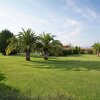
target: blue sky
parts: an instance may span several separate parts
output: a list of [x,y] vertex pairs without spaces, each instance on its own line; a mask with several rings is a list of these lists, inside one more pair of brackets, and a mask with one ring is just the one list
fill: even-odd
[[18,34],[19,31],[21,31],[21,28],[26,28],[24,29],[31,28],[39,34],[43,32],[50,33],[51,33],[57,36],[56,38],[60,40],[63,44],[67,44],[78,45],[82,47],[86,47],[90,46],[94,43],[99,41],[100,39],[100,4],[100,0],[0,0],[0,31],[6,28],[13,32],[14,34]]

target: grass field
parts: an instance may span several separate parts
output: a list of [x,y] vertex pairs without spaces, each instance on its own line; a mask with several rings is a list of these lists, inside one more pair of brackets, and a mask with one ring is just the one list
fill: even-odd
[[62,93],[69,94],[73,96],[75,96],[81,100],[100,100],[100,58],[94,55],[82,55],[78,56],[58,57],[51,57],[50,56],[49,61],[44,61],[44,59],[42,57],[34,56],[31,57],[31,61],[29,62],[25,61],[25,58],[22,56],[4,56],[0,55],[0,91],[3,95],[3,91],[5,94],[5,96],[10,93],[11,88],[12,89],[15,90],[20,93],[28,93],[35,96],[52,95],[59,92]]

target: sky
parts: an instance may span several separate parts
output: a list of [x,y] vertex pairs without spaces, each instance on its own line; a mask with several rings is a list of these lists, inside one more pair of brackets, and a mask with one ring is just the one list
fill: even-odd
[[51,33],[56,36],[56,39],[59,39],[64,45],[71,44],[74,46],[89,47],[93,45],[93,43],[100,41],[100,0],[0,0],[0,31],[6,28],[7,29],[8,29],[15,34],[19,34],[17,33],[23,30],[20,29],[23,28],[27,30],[28,28],[32,28],[37,34],[41,34],[43,32],[47,33]]

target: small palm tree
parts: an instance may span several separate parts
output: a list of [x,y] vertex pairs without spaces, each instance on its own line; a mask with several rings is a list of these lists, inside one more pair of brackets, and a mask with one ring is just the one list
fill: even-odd
[[57,50],[60,48],[62,48],[62,44],[59,42],[61,41],[55,40],[54,39],[55,36],[53,35],[50,34],[52,33],[46,33],[48,34],[44,33],[42,34],[40,34],[39,39],[39,41],[41,45],[38,46],[41,46],[39,47],[43,49],[41,49],[43,52],[45,61],[46,60],[48,60],[49,52],[49,50],[51,50],[55,52],[59,52]]
[[96,43],[92,46],[93,48],[96,52],[97,56],[100,56],[100,43],[98,43],[100,42]]
[[37,39],[37,36],[35,35],[35,31],[34,33],[31,29],[29,29],[25,31],[22,27],[22,32],[18,32],[20,33],[18,35],[13,37],[12,39],[11,37],[11,42],[8,46],[6,50],[6,54],[8,55],[11,51],[15,49],[19,49],[25,52],[26,56],[26,60],[29,61],[30,61],[30,54],[31,50],[35,48]]
[[57,56],[62,55],[63,47],[63,46],[59,40],[54,40],[51,44],[52,46],[49,51],[54,55]]

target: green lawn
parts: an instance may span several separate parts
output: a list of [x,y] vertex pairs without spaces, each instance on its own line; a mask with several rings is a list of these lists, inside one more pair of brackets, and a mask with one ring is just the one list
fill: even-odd
[[50,95],[54,95],[54,94],[59,92],[72,95],[75,96],[81,100],[100,100],[100,58],[94,55],[82,55],[78,56],[58,57],[51,57],[50,56],[49,61],[44,61],[44,59],[42,57],[34,56],[31,57],[31,61],[29,62],[25,61],[25,58],[22,56],[4,56],[0,55],[0,92],[3,93],[3,92],[6,93],[5,96],[10,93],[11,88],[12,89],[17,91],[18,92],[22,93],[31,92],[31,95],[37,96]]

